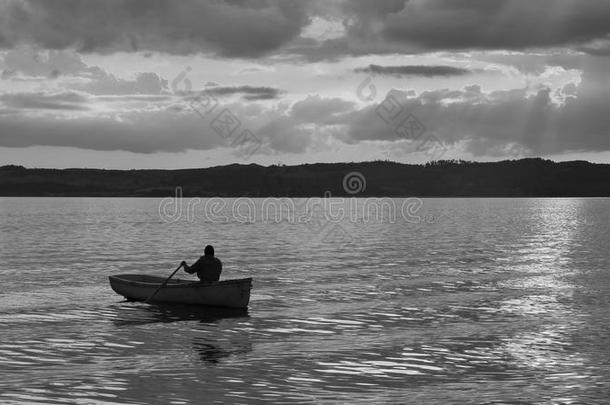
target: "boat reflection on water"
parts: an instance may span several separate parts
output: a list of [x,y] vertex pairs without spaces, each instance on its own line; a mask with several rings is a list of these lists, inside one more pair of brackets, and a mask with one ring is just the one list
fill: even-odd
[[248,308],[225,308],[174,304],[147,304],[135,302],[125,301],[113,306],[116,317],[112,322],[117,326],[141,325],[152,323],[168,323],[182,321],[198,321],[202,323],[213,323],[223,319],[236,318],[249,318]]
[[215,365],[219,364],[221,360],[234,355],[245,354],[252,350],[252,346],[250,342],[246,340],[242,340],[238,342],[231,342],[231,346],[226,346],[220,341],[211,341],[206,338],[194,338],[192,344],[194,352],[198,354],[200,360],[208,365]]
[[[125,301],[112,306],[113,318],[113,324],[129,334],[136,332],[142,338],[141,327],[145,326],[147,331],[156,330],[155,324],[164,324],[175,323],[171,327],[176,335],[180,336],[179,340],[187,338],[193,351],[184,351],[189,345],[182,346],[182,352],[192,358],[199,359],[208,366],[218,365],[222,360],[233,356],[247,353],[252,350],[249,333],[241,329],[241,325],[249,319],[248,309],[226,308],[173,304],[149,304]],[[157,346],[158,342],[151,336],[145,344],[151,346]],[[166,348],[171,347],[176,348],[176,341],[171,343],[167,342],[162,346]],[[223,322],[221,331],[216,325]],[[133,326],[135,330],[128,332]]]

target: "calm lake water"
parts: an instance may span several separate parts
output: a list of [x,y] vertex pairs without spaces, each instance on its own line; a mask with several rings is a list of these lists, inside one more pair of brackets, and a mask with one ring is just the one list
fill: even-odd
[[[159,216],[160,199],[84,198],[0,198],[0,403],[120,403],[287,402],[532,403],[604,403],[610,393],[610,199],[426,199],[415,209],[414,219],[355,216],[329,225],[341,227],[336,238],[323,229],[294,221],[238,220],[223,204],[210,208],[222,221],[203,215],[181,215],[170,222]],[[181,260],[194,261],[211,242],[224,264],[223,278],[254,277],[250,308],[245,312],[154,306],[125,302],[108,287],[108,274],[141,273],[168,276]],[[180,271],[179,278],[192,277]]]

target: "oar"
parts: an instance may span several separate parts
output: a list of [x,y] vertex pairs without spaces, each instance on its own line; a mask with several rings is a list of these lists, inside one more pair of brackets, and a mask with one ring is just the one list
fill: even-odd
[[144,302],[149,303],[152,298],[163,288],[174,275],[183,265],[182,262],[173,272],[157,289],[157,290]]

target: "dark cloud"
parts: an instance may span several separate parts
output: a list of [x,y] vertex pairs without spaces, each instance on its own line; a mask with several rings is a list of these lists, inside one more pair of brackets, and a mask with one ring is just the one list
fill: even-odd
[[245,85],[243,86],[224,86],[212,87],[205,90],[205,92],[218,96],[237,94],[242,94],[243,99],[252,101],[255,100],[270,100],[279,98],[281,92],[279,89],[268,87],[258,87]]
[[489,63],[506,65],[511,66],[526,74],[538,75],[544,72],[548,67],[559,66],[565,69],[583,69],[586,61],[590,59],[589,55],[573,52],[551,51],[553,52],[538,52],[534,53],[516,52],[507,53],[493,52],[477,52],[470,55],[468,59],[473,59]]
[[309,96],[303,100],[296,102],[292,107],[290,113],[291,118],[298,123],[317,123],[321,124],[331,122],[337,115],[354,109],[356,104],[339,98],[325,98],[318,95],[314,96]]
[[593,91],[586,85],[571,84],[555,91],[543,87],[535,92],[525,89],[483,93],[478,86],[471,86],[462,90],[438,90],[424,92],[416,97],[409,97],[406,92],[392,91],[389,95],[401,105],[393,111],[392,116],[400,111],[400,117],[388,123],[380,115],[380,104],[372,105],[346,115],[343,121],[349,125],[348,138],[353,143],[370,140],[398,141],[406,138],[395,131],[401,120],[411,114],[425,127],[428,133],[434,133],[449,146],[461,145],[473,154],[488,155],[515,148],[536,155],[544,155],[578,151],[600,152],[610,150],[610,116],[605,112],[604,105],[610,102],[610,91]]
[[[446,89],[425,91],[417,95],[410,91],[393,91],[389,94],[399,102],[402,117],[412,113],[429,133],[435,133],[447,147],[456,147],[476,155],[501,156],[508,151],[538,155],[547,155],[581,151],[598,152],[610,150],[610,115],[606,112],[610,101],[610,61],[606,58],[594,58],[583,72],[580,80],[555,89],[541,87],[485,92],[478,84],[459,89]],[[180,98],[158,95],[127,95],[114,98],[146,102],[149,97],[163,97],[164,108],[99,114],[63,112],[52,117],[52,110],[86,109],[90,99],[77,93],[47,94],[4,94],[0,100],[6,108],[0,116],[0,146],[21,147],[35,145],[69,146],[99,150],[125,150],[139,153],[174,152],[190,149],[209,149],[227,145],[227,141],[217,134],[210,125],[213,116],[203,119],[188,108],[188,103]],[[239,101],[223,105],[223,109],[229,109],[240,121],[239,131],[248,128],[263,142],[265,153],[306,153],[327,136],[364,147],[370,141],[386,141],[397,145],[405,143],[405,137],[394,130],[400,121],[386,122],[379,115],[380,102],[362,107],[347,100],[311,95],[289,106],[284,103],[272,105]],[[220,88],[224,94],[260,94],[264,88],[237,86]],[[45,114],[31,113],[36,110],[50,110]],[[112,96],[99,96],[94,99],[106,99]]]
[[357,43],[350,43],[346,37],[331,39],[319,41],[309,38],[298,38],[285,48],[285,52],[289,54],[292,58],[297,59],[304,60],[308,62],[329,61],[334,61],[342,59],[347,55],[353,55],[353,56],[371,53],[385,53],[379,49],[375,48],[374,52],[367,51],[356,46]]
[[[135,79],[121,79],[107,72],[96,66],[90,66],[83,62],[81,56],[72,51],[59,51],[53,50],[46,52],[41,52],[28,47],[21,48],[8,51],[0,61],[0,65],[3,69],[1,77],[5,79],[35,81],[42,79],[51,79],[59,77],[76,77],[80,79],[85,79],[69,85],[72,89],[96,95],[160,94],[168,90],[168,81],[153,72],[147,72],[137,73]],[[22,77],[16,77],[19,73]]]
[[88,98],[80,94],[69,92],[56,94],[32,93],[6,93],[0,95],[0,100],[6,107],[18,109],[43,110],[87,110]]
[[224,56],[257,57],[274,50],[297,36],[309,20],[306,2],[290,0],[220,1],[193,0],[189,1],[155,0],[90,0],[85,2],[78,0],[6,0],[0,6],[0,44],[10,48],[23,43],[35,44],[48,49],[76,48],[79,52],[157,51],[175,54],[186,54],[200,52],[213,52]]
[[315,143],[317,137],[343,113],[354,109],[354,103],[338,98],[326,98],[316,95],[307,97],[295,103],[288,109],[272,109],[258,114],[260,124],[255,131],[257,135],[268,147],[271,152],[304,153]]
[[18,73],[26,77],[41,78],[56,78],[62,75],[67,75],[87,77],[98,75],[102,72],[100,68],[90,67],[83,62],[79,55],[73,52],[52,50],[46,53],[38,51],[30,47],[20,47],[6,52],[1,60],[1,64],[6,72],[10,72],[12,77]]
[[312,141],[312,131],[297,125],[291,117],[287,116],[279,116],[267,123],[257,130],[258,136],[266,142],[271,150],[275,152],[304,153]]
[[355,69],[355,72],[359,72],[382,75],[401,76],[422,76],[426,77],[443,76],[459,76],[467,74],[471,72],[470,70],[451,66],[439,65],[416,65],[394,66],[383,66],[372,64],[367,67]]
[[583,2],[579,0],[542,0],[532,1],[510,0],[409,0],[401,11],[388,14],[383,18],[382,35],[389,40],[405,43],[425,50],[442,49],[524,49],[536,47],[570,46],[600,38],[606,38],[610,32],[610,4],[605,0],[592,0]]
[[308,39],[293,42],[288,49],[308,60],[333,59],[346,55],[362,55],[395,53],[408,54],[442,50],[521,50],[562,47],[579,50],[593,54],[608,55],[608,40],[610,36],[610,3],[605,0],[541,0],[533,1],[511,0],[426,0],[342,1],[338,11],[332,10],[333,15],[343,20],[346,31],[345,37],[319,41]]
[[[155,51],[173,54],[211,53],[228,57],[260,57],[272,53],[304,57],[314,60],[336,58],[348,55],[399,53],[414,53],[438,50],[502,49],[515,50],[551,47],[567,47],[605,56],[609,49],[607,42],[610,35],[610,3],[606,0],[408,0],[308,2],[295,0],[260,0],[250,1],[226,0],[209,1],[203,0],[182,1],[162,0],[88,0],[6,0],[0,4],[0,48],[13,48],[21,44],[33,44],[48,49],[74,48],[81,52],[109,53],[118,51],[151,53]],[[346,36],[323,40],[300,37],[301,32],[315,16],[343,22]]]
[[106,95],[98,96],[94,97],[94,100],[116,102],[143,102],[147,103],[162,102],[168,102],[172,101],[172,96],[168,95],[161,95],[149,94],[135,95],[130,94],[126,95]]
[[357,0],[351,1],[343,1],[341,4],[341,13],[345,19],[348,33],[350,37],[357,38],[361,40],[365,40],[373,38],[377,35],[377,27],[381,21],[385,20],[387,16],[399,12],[404,9],[406,0],[391,0],[379,1]]
[[[235,133],[248,129],[264,143],[261,151],[273,152],[304,153],[312,143],[316,132],[313,128],[322,128],[331,124],[343,114],[354,109],[355,104],[338,98],[328,99],[317,96],[310,96],[296,103],[290,108],[267,107],[245,102],[227,103],[208,116],[199,116],[185,103],[172,104],[163,109],[126,111],[120,113],[96,114],[80,114],[76,116],[58,116],[30,114],[26,111],[15,111],[0,116],[0,146],[23,147],[39,145],[46,146],[66,146],[96,150],[120,150],[138,153],[177,152],[189,149],[204,150],[231,144],[213,130],[211,123],[221,110],[228,110],[241,123]],[[114,102],[137,97],[137,102],[152,96],[100,96],[94,98]],[[77,102],[66,95],[65,98]]]
[[295,103],[286,111],[273,111],[262,118],[267,122],[255,131],[259,137],[269,146],[270,150],[276,152],[305,153],[320,137],[329,134],[340,136],[337,126],[344,126],[344,123],[340,122],[343,115],[354,110],[356,105],[352,102],[337,98],[325,98],[315,94]]
[[0,116],[0,145],[12,147],[45,146],[60,146],[105,151],[121,150],[139,153],[153,153],[162,151],[179,152],[189,149],[205,150],[224,145],[224,140],[214,133],[211,128],[191,111],[184,113],[178,113],[171,111],[144,111],[142,112],[125,112],[119,120],[115,115],[86,115],[78,117],[61,117],[45,115],[24,116],[20,114]]
[[608,37],[602,40],[592,41],[578,48],[580,50],[589,54],[599,56],[610,56],[610,38]]
[[82,84],[74,85],[74,88],[96,95],[116,95],[139,94],[161,94],[168,89],[168,81],[162,78],[155,73],[151,72],[138,73],[134,80],[121,79],[111,74],[100,71],[98,75],[89,82]]
[[[461,90],[433,90],[414,96],[409,92],[393,91],[389,94],[400,102],[402,116],[413,114],[429,133],[434,133],[449,147],[457,145],[476,155],[499,155],[508,150],[518,150],[526,153],[544,155],[578,151],[610,151],[610,119],[606,106],[610,104],[610,92],[601,90],[591,83],[592,76],[583,85],[569,84],[558,90],[542,88],[535,92],[524,89],[485,93],[476,84]],[[127,111],[118,119],[113,115],[65,117],[26,115],[25,109],[60,110],[83,109],[87,100],[78,94],[30,95],[3,95],[1,101],[14,112],[0,115],[0,145],[20,147],[36,145],[69,146],[98,150],[125,150],[138,153],[173,152],[189,149],[208,149],[226,145],[225,140],[215,133],[208,123],[187,108],[169,108],[159,111]],[[376,141],[402,142],[406,139],[395,131],[398,121],[387,123],[379,115],[379,103],[358,109],[355,104],[341,99],[309,96],[287,110],[250,108],[245,104],[234,103],[227,106],[240,121],[242,128],[250,128],[271,152],[305,153],[321,134],[330,134],[349,143]],[[597,74],[605,71],[601,66]]]

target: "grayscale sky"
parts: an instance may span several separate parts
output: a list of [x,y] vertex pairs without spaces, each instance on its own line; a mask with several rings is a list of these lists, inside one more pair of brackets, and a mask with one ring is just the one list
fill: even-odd
[[[38,167],[165,168],[200,167],[233,163],[286,164],[390,159],[395,161],[421,163],[430,158],[420,140],[431,134],[444,150],[443,159],[494,160],[539,156],[560,160],[582,159],[610,163],[610,0],[467,0],[303,1],[37,0],[1,0],[0,5],[0,163]],[[386,122],[394,113],[412,115],[426,130],[415,140],[396,131],[396,121]],[[225,108],[240,124],[229,137],[214,129],[213,121]],[[255,138],[258,146],[247,153],[234,138],[247,129]],[[201,112],[202,98],[217,103],[217,110]],[[386,96],[400,102],[389,109]]]

